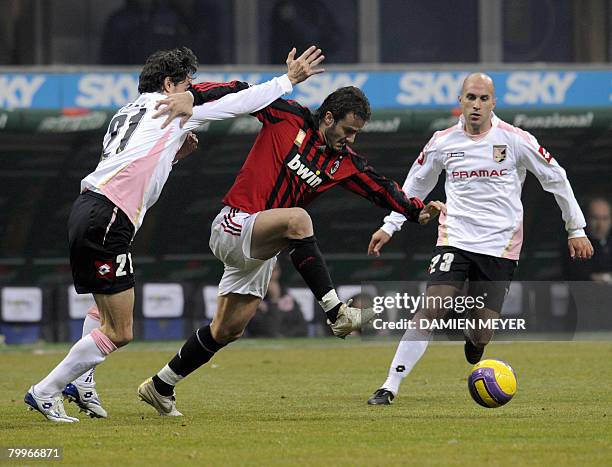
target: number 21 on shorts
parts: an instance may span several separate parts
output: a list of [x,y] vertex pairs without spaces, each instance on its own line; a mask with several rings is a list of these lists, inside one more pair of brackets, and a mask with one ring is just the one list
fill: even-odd
[[129,262],[129,270],[130,274],[134,273],[133,269],[133,265],[131,256],[131,252],[126,254],[119,254],[116,259],[116,262],[118,265],[116,272],[116,277],[126,276],[127,272],[125,269],[126,265],[126,262]]
[[[429,269],[429,273],[432,274],[436,271],[436,267],[439,261],[440,262],[439,266],[438,267],[440,271],[445,272],[449,272],[452,262],[454,259],[454,253],[450,253],[438,254],[432,258]],[[442,259],[441,263],[440,259]]]

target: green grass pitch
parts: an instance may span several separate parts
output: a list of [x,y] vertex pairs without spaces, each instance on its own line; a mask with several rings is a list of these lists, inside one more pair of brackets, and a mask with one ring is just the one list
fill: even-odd
[[[497,409],[483,409],[471,400],[466,387],[467,365],[460,345],[433,343],[403,386],[400,394],[391,407],[367,407],[366,399],[383,381],[397,342],[365,342],[355,338],[342,342],[330,338],[305,340],[243,340],[221,351],[209,366],[199,370],[177,386],[177,406],[186,415],[181,418],[158,417],[151,407],[139,401],[135,393],[139,383],[159,369],[173,354],[180,343],[136,343],[113,355],[96,373],[97,386],[110,418],[103,420],[82,416],[79,424],[52,424],[35,412],[28,412],[22,400],[28,386],[42,378],[63,356],[68,346],[55,346],[0,349],[0,446],[63,447],[64,464],[77,465],[383,465],[612,465],[612,342],[492,343],[484,356],[504,359],[513,365],[518,375],[518,393],[508,405]],[[68,414],[77,415],[76,406],[66,403]]]

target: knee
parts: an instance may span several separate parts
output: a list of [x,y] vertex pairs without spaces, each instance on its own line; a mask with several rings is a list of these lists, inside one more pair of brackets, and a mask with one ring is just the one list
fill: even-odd
[[291,210],[287,225],[287,237],[291,239],[304,238],[313,235],[313,230],[312,221],[308,213],[303,208],[291,208]]
[[244,333],[244,328],[238,327],[228,327],[222,328],[218,327],[212,330],[213,339],[220,344],[228,344],[239,339]]
[[133,339],[133,333],[131,328],[129,329],[117,330],[113,330],[107,334],[109,338],[115,345],[118,348],[125,346],[130,343]]
[[117,347],[118,348],[128,345],[133,339],[133,337],[130,333],[130,335],[127,335],[119,339],[118,340],[115,344]]

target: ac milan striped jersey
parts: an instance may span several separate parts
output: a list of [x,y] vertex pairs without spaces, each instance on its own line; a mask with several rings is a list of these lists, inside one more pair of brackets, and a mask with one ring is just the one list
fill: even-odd
[[366,160],[347,147],[342,152],[328,148],[310,111],[294,101],[279,99],[253,115],[264,124],[232,187],[223,199],[224,204],[249,213],[275,208],[301,207],[307,205],[322,193],[338,185],[355,193],[384,208],[390,208],[404,214],[407,218],[416,222],[423,204],[418,198],[407,198],[397,183],[377,173]]
[[159,93],[143,93],[133,102],[120,109],[111,121],[103,142],[103,153],[97,168],[81,181],[81,191],[90,190],[103,194],[125,213],[138,230],[148,209],[156,202],[169,176],[174,158],[189,132],[207,121],[224,119],[259,110],[292,89],[291,80],[285,75],[262,84],[248,88],[247,84],[238,82],[224,83],[201,83],[193,86],[193,94],[197,94],[197,103],[205,103],[194,108],[193,116],[181,129],[177,118],[166,129],[160,129],[164,119],[153,119],[156,103],[167,96]]
[[[468,251],[492,256],[518,260],[523,238],[523,207],[521,201],[522,186],[528,170],[536,176],[545,190],[553,194],[561,210],[563,219],[570,238],[584,236],[585,219],[575,197],[564,170],[530,133],[513,126],[492,115],[492,127],[486,134],[476,137],[465,133],[463,117],[455,125],[445,130],[436,132],[413,164],[404,183],[403,189],[408,195],[427,196],[436,184],[440,173],[444,171],[446,175],[445,183],[447,215],[440,215],[438,245],[448,245]],[[384,219],[383,230],[390,235],[400,229],[404,220],[402,214],[392,213]]]

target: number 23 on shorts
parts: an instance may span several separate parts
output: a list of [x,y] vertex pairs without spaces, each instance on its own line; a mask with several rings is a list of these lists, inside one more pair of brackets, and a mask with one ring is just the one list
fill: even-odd
[[[449,272],[452,263],[454,259],[454,253],[447,252],[449,253],[438,254],[433,257],[430,264],[429,270],[429,274],[433,274],[436,270],[437,266],[441,272]],[[438,265],[439,261],[440,262],[439,266]],[[440,259],[442,259],[441,263]]]

